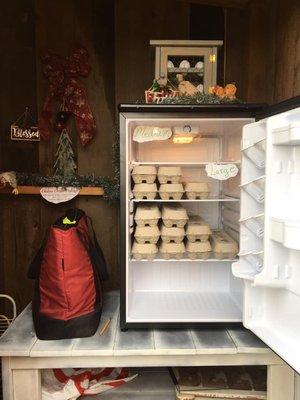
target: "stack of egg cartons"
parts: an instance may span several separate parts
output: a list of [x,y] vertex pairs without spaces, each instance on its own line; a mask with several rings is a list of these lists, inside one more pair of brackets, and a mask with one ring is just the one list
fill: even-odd
[[132,174],[132,178],[135,184],[133,190],[133,194],[136,199],[146,199],[151,200],[155,199],[157,192],[157,185],[155,182],[157,174],[157,170],[155,166],[151,165],[137,165],[133,167]]
[[187,212],[181,205],[175,204],[162,205],[162,216],[161,237],[162,241],[160,247],[160,253],[164,259],[182,259],[185,252],[185,246],[183,241],[185,234],[184,227],[188,221],[188,217]]
[[157,243],[159,239],[160,235],[160,231],[158,227],[158,222],[161,217],[161,213],[157,205],[145,204],[139,204],[137,207],[134,218],[136,223],[136,227],[134,235],[135,239],[132,248],[132,253],[133,257],[137,260],[147,259],[148,260],[153,260],[158,252]]
[[210,228],[207,222],[203,220],[200,216],[190,216],[186,228],[186,234],[187,238],[186,245],[186,251],[190,259],[206,259],[209,257],[211,250],[211,245],[209,241],[209,238],[212,233]]
[[211,237],[212,250],[213,250],[215,255],[217,259],[233,259],[237,256],[238,252],[238,245],[226,232],[222,231],[214,231]]
[[182,172],[181,167],[177,166],[160,166],[158,170],[158,180],[160,184],[159,192],[161,199],[166,200],[179,200],[183,197],[184,191],[183,186],[181,182]]

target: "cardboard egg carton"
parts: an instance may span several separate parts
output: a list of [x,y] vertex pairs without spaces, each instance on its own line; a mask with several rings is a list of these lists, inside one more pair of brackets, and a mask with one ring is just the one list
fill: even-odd
[[153,243],[147,243],[145,244],[134,241],[133,245],[132,246],[132,255],[134,259],[139,261],[145,259],[149,261],[153,261],[158,251],[157,245]]
[[200,216],[189,216],[189,220],[186,226],[186,235],[189,241],[192,242],[199,241],[206,242],[209,238],[212,232],[207,222],[203,220]]
[[176,227],[167,227],[163,224],[162,224],[160,232],[162,241],[166,243],[175,242],[175,243],[179,243],[183,241],[185,234],[184,228]]
[[157,205],[147,204],[139,204],[136,209],[134,219],[137,225],[142,227],[146,226],[150,226],[152,227],[157,225],[159,220],[161,217],[161,213],[158,206]]
[[211,245],[209,241],[202,242],[198,241],[192,242],[188,240],[187,239],[186,246],[186,250],[187,254],[190,259],[208,259],[211,252]]
[[135,183],[133,190],[133,194],[135,198],[140,200],[144,199],[153,200],[155,199],[157,192],[157,187],[156,183],[148,184],[150,183],[137,183],[136,185]]
[[212,235],[211,236],[211,243],[212,249],[217,259],[232,259],[236,257],[238,253],[238,246],[237,244],[226,232],[222,231],[214,231]]
[[200,199],[206,199],[209,197],[209,193],[210,193],[208,184],[205,182],[187,182],[189,183],[185,183],[185,190],[187,198],[191,200]]
[[137,243],[142,244],[148,243],[155,244],[157,243],[160,237],[160,231],[157,225],[153,226],[137,226],[135,230],[134,236]]
[[162,242],[159,249],[161,255],[163,259],[175,259],[179,260],[179,259],[183,258],[185,251],[185,246],[183,242],[177,243],[171,243]]
[[173,183],[180,183],[182,175],[182,172],[181,167],[175,166],[160,166],[158,169],[158,180],[160,184]]
[[164,184],[160,184],[159,192],[161,199],[165,200],[169,200],[173,199],[176,200],[180,200],[182,197],[184,192],[183,185],[180,183],[168,183]]
[[136,184],[142,183],[146,183],[150,184],[155,182],[157,175],[157,170],[155,166],[149,165],[135,165],[133,168],[132,172],[132,176],[133,180]]
[[188,220],[188,217],[187,212],[181,205],[175,204],[166,204],[168,205],[163,205],[162,210],[162,217],[164,225],[169,228],[173,227],[177,227],[182,228],[184,227]]

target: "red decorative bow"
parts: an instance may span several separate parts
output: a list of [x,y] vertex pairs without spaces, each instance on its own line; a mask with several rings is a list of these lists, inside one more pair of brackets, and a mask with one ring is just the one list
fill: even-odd
[[51,121],[53,114],[54,101],[58,101],[63,107],[63,110],[74,115],[79,136],[82,145],[85,146],[94,136],[96,126],[83,84],[80,82],[79,78],[88,76],[90,72],[91,68],[88,61],[88,53],[86,49],[78,47],[70,57],[65,58],[49,52],[42,56],[42,61],[44,64],[43,72],[49,83],[48,91],[43,108],[39,118],[39,128],[42,139],[49,140],[51,135]]

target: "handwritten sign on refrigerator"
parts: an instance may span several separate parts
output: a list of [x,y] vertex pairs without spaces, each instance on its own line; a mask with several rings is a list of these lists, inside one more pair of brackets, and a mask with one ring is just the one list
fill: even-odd
[[226,164],[210,163],[206,165],[205,169],[208,177],[210,177],[219,180],[226,180],[230,178],[235,177],[238,173],[238,169],[236,165],[234,164]]

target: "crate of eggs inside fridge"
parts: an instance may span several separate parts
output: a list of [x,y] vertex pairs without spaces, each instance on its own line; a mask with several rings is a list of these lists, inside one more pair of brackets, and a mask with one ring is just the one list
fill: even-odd
[[[238,252],[237,243],[226,233],[222,231],[212,231],[208,223],[199,216],[189,215],[184,207],[179,204],[164,204],[160,207],[156,204],[146,203],[137,205],[134,217],[136,225],[134,233],[134,241],[132,247],[132,254],[134,259],[139,260],[145,259],[152,260],[159,256],[164,259],[175,259],[179,260],[187,257],[193,260],[200,259],[204,260],[210,257],[221,259],[234,259]],[[181,182],[181,167],[159,167],[157,171],[155,166],[134,166],[132,173],[132,178],[135,183],[133,193],[136,198],[154,200],[158,192],[161,198],[165,200],[180,200],[185,192],[188,199],[209,198],[209,189],[207,183],[195,182],[186,183],[185,188]],[[156,176],[160,185],[157,191]]]
[[[157,171],[157,167],[152,165],[134,165],[132,172],[132,177],[134,182],[134,186],[132,191],[134,198],[141,200],[145,199],[150,200],[154,200],[158,195],[163,200],[180,200],[185,195],[189,200],[202,199],[207,199],[210,193],[208,183],[206,182],[193,182],[181,183],[182,173],[181,167],[177,166],[160,166]],[[158,185],[156,182],[156,177],[158,181]]]

